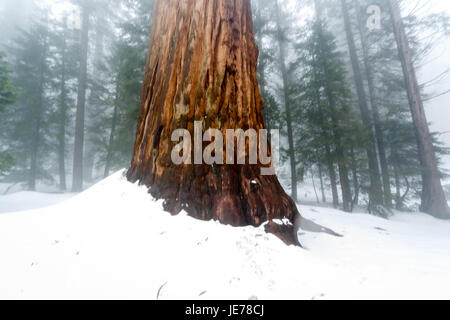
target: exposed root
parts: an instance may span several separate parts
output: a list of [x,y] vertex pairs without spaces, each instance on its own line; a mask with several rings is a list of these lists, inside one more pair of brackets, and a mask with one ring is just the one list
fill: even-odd
[[269,221],[265,226],[265,231],[268,233],[274,234],[276,236],[281,240],[287,245],[292,245],[300,247],[302,247],[298,239],[296,230],[295,229],[294,225],[290,224],[278,224],[273,221]]
[[325,233],[334,236],[339,237],[343,237],[343,236],[328,228],[320,225],[310,220],[306,219],[299,215],[297,218],[293,227],[295,230],[295,234],[296,234],[301,230],[317,233]]

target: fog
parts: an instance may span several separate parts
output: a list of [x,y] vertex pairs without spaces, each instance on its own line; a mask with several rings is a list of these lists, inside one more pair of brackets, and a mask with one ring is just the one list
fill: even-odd
[[[11,80],[18,89],[15,106],[24,115],[7,110],[2,116],[7,124],[0,139],[2,146],[0,152],[6,152],[15,159],[14,166],[9,165],[9,174],[0,173],[7,183],[26,183],[31,159],[28,151],[33,134],[15,141],[18,126],[33,127],[35,120],[26,120],[27,108],[36,109],[34,104],[25,99],[27,90],[31,90],[35,84],[26,87],[23,83],[28,77],[22,66],[38,66],[26,53],[26,43],[41,36],[49,39],[44,41],[44,50],[49,56],[44,59],[49,71],[43,77],[43,112],[39,115],[40,141],[35,156],[37,160],[35,178],[43,184],[57,185],[63,182],[58,176],[67,176],[68,186],[73,175],[77,175],[76,151],[80,132],[84,134],[84,143],[77,149],[84,150],[82,168],[86,186],[115,170],[128,166],[131,157],[151,22],[153,0],[82,1],[78,0],[0,0],[0,50],[5,52]],[[402,1],[402,13],[408,31],[412,33],[414,49],[427,54],[417,54],[416,69],[420,84],[426,84],[423,90],[426,111],[431,128],[445,147],[450,148],[450,76],[450,56],[447,52],[450,47],[448,23],[444,16],[450,14],[450,4],[445,1]],[[313,1],[291,0],[279,0],[283,18],[281,24],[284,40],[274,36],[277,22],[273,14],[273,1],[254,1],[255,19],[263,17],[264,27],[259,20],[254,24],[262,58],[264,79],[260,78],[264,99],[273,102],[273,110],[265,114],[266,122],[278,124],[281,129],[285,128],[284,115],[283,76],[279,67],[278,44],[286,45],[286,67],[293,68],[297,64],[298,70],[291,71],[293,79],[289,85],[303,90],[302,78],[305,66],[298,66],[301,53],[298,48],[307,43],[306,35],[313,33],[313,21],[316,13]],[[345,64],[342,78],[353,95],[353,107],[357,118],[356,90],[353,83],[352,70],[340,10],[339,0],[322,1],[326,22],[337,43],[337,49],[343,56],[341,62]],[[86,98],[86,122],[79,126],[78,119],[80,88],[80,50],[82,51],[82,8],[89,8],[87,50],[86,90],[82,93]],[[300,175],[317,170],[317,164],[300,160]],[[280,176],[287,182],[290,176],[288,151],[284,156],[284,165]],[[419,194],[420,177],[409,170],[415,194],[412,198]],[[385,0],[372,1],[380,7],[383,19],[390,20]],[[361,45],[356,24],[356,10],[350,9],[357,45]],[[394,55],[390,62],[398,80],[401,66]],[[68,112],[64,115],[63,128],[59,127],[61,98]],[[405,91],[396,89],[402,109],[407,105]],[[393,41],[388,22],[383,23],[385,41]],[[377,57],[375,44],[370,50],[375,60],[393,48],[382,48]],[[411,169],[417,165],[415,150],[409,148],[403,150],[411,155]],[[308,125],[299,118],[296,124],[299,137]],[[442,151],[443,168],[450,170],[450,157]],[[301,115],[305,110],[298,98],[293,98],[293,104]],[[397,111],[383,105],[381,114],[389,117]],[[375,81],[386,81],[390,70],[384,70]],[[375,86],[381,90],[379,94],[397,94],[393,92],[383,93],[385,83],[377,82]],[[65,82],[61,85],[61,65],[67,72]],[[443,20],[429,21],[431,14],[439,14]],[[410,121],[408,113],[402,110],[401,121]],[[297,157],[301,159],[303,150],[310,146],[300,145]],[[367,161],[362,152],[356,155],[360,157],[362,167]],[[33,32],[40,24],[45,26],[41,34]],[[366,174],[361,167],[360,179],[365,183]],[[287,133],[282,130],[282,142],[287,144]],[[373,2],[360,0],[364,9]],[[408,187],[397,182],[398,192]],[[62,38],[66,46],[61,52]],[[63,87],[65,96],[59,95]],[[433,46],[426,50],[428,42]],[[56,138],[63,133],[64,139]],[[395,98],[390,96],[393,106]],[[356,167],[353,175],[357,175]]]

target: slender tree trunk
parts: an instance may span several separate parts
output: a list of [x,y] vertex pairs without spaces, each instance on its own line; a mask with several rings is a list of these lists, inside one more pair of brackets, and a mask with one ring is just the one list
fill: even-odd
[[315,180],[314,175],[313,168],[311,168],[311,179],[313,186],[314,191],[316,198],[317,204],[321,203],[320,202],[319,196],[317,192]]
[[[330,135],[327,130],[325,126],[325,120],[323,115],[324,113],[321,106],[321,100],[320,93],[318,88],[316,88],[315,96],[316,98],[316,104],[318,109],[319,121],[319,126],[321,127],[322,135],[325,139],[325,160],[328,170],[330,180],[330,184],[332,192],[333,205],[334,209],[339,207],[339,199],[337,185],[336,183],[337,179],[333,161],[332,158],[332,154],[330,145],[328,142]],[[318,73],[314,72],[316,80],[317,78],[317,74]],[[320,163],[320,159],[318,159],[318,163]]]
[[430,133],[418,82],[406,34],[402,20],[399,6],[397,1],[393,0],[389,0],[391,15],[400,58],[404,74],[412,117],[414,123],[419,152],[420,160],[422,167],[422,186],[423,184],[421,210],[438,218],[446,219],[450,219],[450,211],[441,182],[441,175],[438,168],[438,164],[435,151]]
[[297,174],[295,154],[295,147],[293,134],[292,119],[290,100],[289,93],[289,89],[290,83],[288,73],[285,60],[286,60],[285,45],[284,36],[282,30],[281,23],[280,8],[279,10],[278,0],[275,0],[276,19],[277,29],[277,35],[279,47],[279,56],[280,60],[279,63],[281,71],[283,84],[284,103],[285,107],[288,142],[289,146],[288,153],[290,161],[291,177],[291,195],[295,202],[297,199],[297,192],[298,194],[297,185],[298,180],[297,178]]
[[[333,98],[331,95],[328,84],[325,89],[326,93],[327,91],[328,103],[329,103],[333,126],[333,138],[336,142],[335,147],[335,153],[338,159],[337,163],[339,174],[339,181],[341,185],[342,197],[342,204],[344,211],[351,212],[351,204],[352,198],[350,188],[350,183],[348,177],[348,169],[344,162],[345,155],[344,151],[342,147],[341,138],[338,121],[335,115],[336,109]],[[336,179],[334,168],[330,172],[330,179]],[[328,147],[329,157],[331,163],[331,167],[333,167],[331,160],[331,152],[330,147]],[[337,189],[333,191],[333,198],[338,196]],[[324,65],[325,71],[325,78],[328,73],[326,65]],[[332,202],[335,204],[335,201]]]
[[301,166],[299,170],[298,169],[297,177],[297,181],[300,182],[304,182],[305,178],[306,171],[304,166]]
[[323,204],[324,202],[325,204],[327,200],[326,197],[324,185],[323,178],[323,171],[322,164],[319,157],[317,157],[317,161],[318,171],[320,182],[320,187],[322,199]]
[[111,168],[112,157],[113,155],[114,138],[116,131],[117,122],[118,114],[118,101],[119,87],[118,83],[119,81],[117,78],[116,83],[116,96],[114,104],[114,109],[111,128],[110,136],[109,140],[108,149],[105,167],[104,176],[105,178],[109,176]]
[[[338,164],[339,174],[342,193],[343,203],[343,210],[347,212],[351,212],[352,211],[351,202],[352,204],[352,199],[349,179],[348,176],[348,169],[346,165],[340,162],[345,160],[340,160]],[[337,146],[336,153],[339,159],[344,159],[344,154],[341,146]],[[340,138],[336,136],[336,138],[338,138],[339,139]]]
[[[262,164],[252,165],[209,165],[175,164],[170,160],[174,143],[170,140],[175,129],[187,129],[192,137],[199,136],[194,131],[194,121],[202,122],[203,130],[214,128],[221,131],[224,137],[227,129],[263,129],[262,102],[257,80],[257,63],[258,51],[254,38],[250,1],[246,0],[158,0],[155,5],[154,16],[149,53],[144,82],[134,155],[128,177],[131,182],[139,181],[149,187],[150,192],[156,199],[165,199],[165,209],[175,214],[184,210],[194,217],[205,220],[213,219],[234,226],[251,225],[258,226],[269,220],[284,218],[293,221],[300,216],[294,201],[285,193],[275,175],[269,176],[261,175]],[[299,243],[291,225],[276,226],[273,222],[265,229],[275,233],[287,243]],[[191,142],[191,157],[195,159],[196,149]]]
[[91,183],[94,179],[94,174],[95,160],[96,154],[95,145],[91,142],[86,141],[85,148],[83,164],[84,165],[83,172],[83,177],[84,175],[83,181],[89,183]]
[[370,211],[377,214],[381,214],[381,211],[377,210],[378,206],[383,205],[383,193],[376,149],[376,142],[373,130],[373,125],[368,105],[358,58],[348,10],[346,0],[341,0],[342,11],[343,15],[347,40],[357,92],[362,121],[367,133],[368,140],[366,144],[367,155],[369,164],[370,184],[369,196],[370,198]]
[[330,184],[332,192],[333,205],[334,209],[339,207],[339,198],[337,184],[337,178],[336,173],[333,162],[331,159],[332,155],[330,146],[327,145],[325,148],[326,148],[326,156],[327,160],[326,160],[328,168],[330,181]]
[[60,82],[61,86],[60,99],[60,114],[59,121],[58,146],[58,160],[59,178],[60,182],[59,184],[60,190],[64,192],[67,190],[66,177],[65,159],[66,149],[66,133],[67,111],[67,107],[66,68],[66,57],[67,53],[66,42],[66,27],[67,19],[64,19],[64,30],[63,35],[61,52],[62,56],[61,61],[61,77]]
[[330,84],[328,83],[329,77],[329,71],[327,63],[323,63],[324,75],[327,82],[325,85],[325,92],[327,97],[328,103],[330,110],[332,126],[333,135],[333,139],[335,142],[335,153],[337,157],[338,161],[337,162],[339,174],[339,178],[341,186],[342,196],[343,210],[347,212],[351,212],[351,201],[352,203],[350,184],[348,176],[348,169],[345,163],[345,153],[342,144],[342,138],[341,131],[338,118],[336,113],[343,112],[337,109],[336,103],[331,91]]
[[393,163],[396,192],[395,201],[397,210],[401,210],[403,205],[401,199],[401,185],[400,178],[401,180],[400,169],[400,164],[398,154],[395,147],[391,145],[392,163]]
[[[343,210],[347,212],[351,212],[351,201],[352,203],[350,184],[348,176],[348,169],[345,163],[345,153],[343,149],[341,131],[339,127],[339,121],[337,118],[336,113],[339,112],[335,104],[335,101],[332,96],[329,84],[327,82],[325,89],[330,109],[331,118],[333,130],[333,136],[335,143],[335,153],[337,157],[338,161],[337,162],[339,174],[339,178],[341,186],[342,196]],[[329,79],[328,74],[328,67],[325,62],[324,66],[324,74],[326,79]]]
[[[345,154],[342,146],[341,137],[338,121],[335,115],[336,109],[334,105],[334,101],[330,95],[329,96],[329,103],[331,107],[334,140],[336,141],[335,146],[335,153],[338,160],[337,163],[338,167],[340,186],[341,184],[342,198],[343,210],[347,212],[351,212],[351,201],[352,203],[350,184],[348,176],[349,175],[347,166],[345,163]],[[328,85],[326,89],[329,94],[329,90]],[[327,74],[327,72],[324,73]]]
[[[327,101],[331,117],[332,127],[332,135],[335,142],[335,153],[338,159],[337,163],[339,174],[339,178],[341,186],[343,205],[343,210],[347,212],[351,212],[351,192],[348,174],[348,169],[345,163],[344,164],[345,153],[342,146],[341,136],[341,132],[338,119],[336,115],[337,112],[341,112],[337,107],[336,102],[334,98],[328,81],[330,80],[329,73],[329,68],[326,62],[323,62],[321,66],[324,73],[324,78],[326,82],[324,86]],[[315,0],[315,8],[317,18],[321,24],[322,16],[322,8],[319,0]],[[320,50],[325,54],[323,47],[323,40],[322,25],[319,31]],[[337,207],[336,202],[339,203],[334,198],[334,197],[338,197],[337,188],[333,192],[333,202],[334,206]],[[334,168],[330,172],[330,179],[336,179]],[[330,146],[328,152],[331,160],[331,150]],[[325,123],[322,115],[321,123]],[[318,113],[322,114],[322,110]]]
[[83,188],[83,166],[85,131],[85,111],[86,99],[87,77],[87,63],[88,53],[89,27],[90,5],[87,0],[84,0],[82,4],[82,21],[80,45],[80,66],[78,80],[77,113],[76,111],[75,143],[74,155],[72,192],[80,192]]
[[364,63],[368,85],[369,98],[371,106],[374,123],[376,139],[378,148],[382,179],[383,183],[384,199],[384,203],[387,208],[392,208],[392,198],[389,168],[386,153],[385,142],[378,104],[375,95],[375,88],[373,74],[371,65],[369,61],[369,56],[366,35],[364,29],[363,20],[360,13],[362,11],[358,0],[354,0],[356,12],[357,12],[358,24],[361,41]]
[[351,161],[353,181],[354,195],[352,203],[352,207],[359,205],[359,199],[360,185],[358,179],[358,169],[355,152],[353,146],[351,149]]
[[[104,56],[104,29],[106,22],[103,16],[99,15],[97,18],[95,30],[95,42],[93,70],[93,80],[98,84],[102,83],[101,74],[101,67]],[[96,147],[95,138],[92,133],[90,135],[88,129],[87,131],[85,150],[83,175],[84,173],[84,180],[89,183],[94,180],[94,170],[98,148]],[[89,99],[88,108],[94,111],[96,107],[100,107],[101,102],[95,91],[91,89]],[[88,118],[87,123],[88,128],[92,128],[96,124]]]
[[[36,182],[38,171],[38,157],[39,149],[41,141],[41,131],[43,112],[44,105],[45,83],[45,74],[46,64],[48,45],[48,36],[47,31],[43,38],[42,51],[41,53],[39,69],[39,98],[36,105],[34,134],[32,138],[31,151],[30,173],[29,176],[28,188],[31,192],[36,190]],[[46,28],[48,27],[46,24]]]

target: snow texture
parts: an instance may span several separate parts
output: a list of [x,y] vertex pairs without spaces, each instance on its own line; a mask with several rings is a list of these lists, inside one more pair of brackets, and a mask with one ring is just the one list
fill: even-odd
[[[427,215],[398,213],[388,221],[365,214],[349,214],[327,208],[298,206],[304,217],[331,228],[345,237],[339,238],[324,234],[300,232],[300,240],[305,248],[288,247],[274,236],[264,233],[263,228],[234,228],[214,222],[204,222],[192,219],[185,214],[173,216],[163,211],[161,202],[152,200],[145,188],[127,182],[121,171],[75,197],[51,194],[21,193],[0,197],[0,212],[8,212],[0,215],[0,298],[17,299],[342,299],[450,299],[450,222],[437,220]],[[11,212],[45,205],[50,207],[18,212]]]

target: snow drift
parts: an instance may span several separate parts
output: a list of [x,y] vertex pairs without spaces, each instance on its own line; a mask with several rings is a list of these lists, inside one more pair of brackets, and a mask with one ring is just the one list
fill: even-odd
[[[421,214],[397,213],[390,221],[363,214],[347,214],[331,209],[300,206],[300,210],[305,217],[331,228],[345,237],[339,238],[324,234],[301,232],[300,239],[305,248],[287,247],[277,237],[265,233],[262,228],[234,228],[213,222],[197,221],[183,214],[173,217],[163,211],[161,202],[152,201],[145,188],[127,182],[121,171],[84,192],[52,207],[27,211],[0,214],[0,298],[41,299],[331,299],[390,299],[403,298],[450,299],[450,223]],[[49,202],[24,193],[22,201]],[[0,206],[12,200],[7,197],[0,197]],[[45,198],[56,195],[40,195]]]

